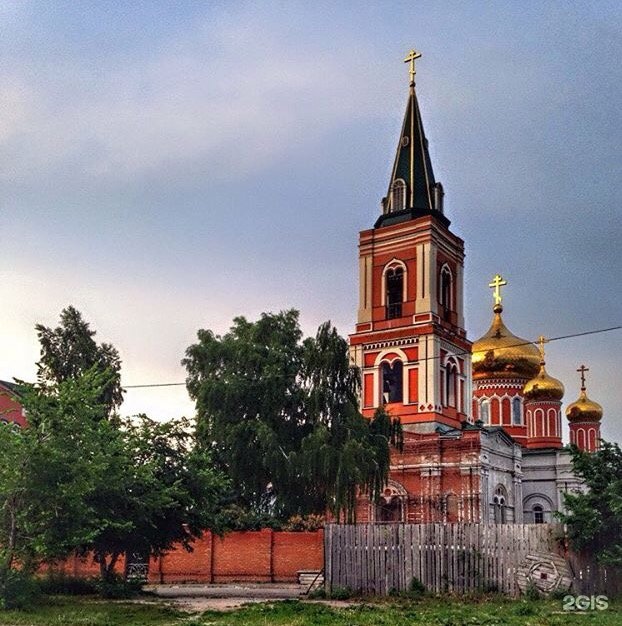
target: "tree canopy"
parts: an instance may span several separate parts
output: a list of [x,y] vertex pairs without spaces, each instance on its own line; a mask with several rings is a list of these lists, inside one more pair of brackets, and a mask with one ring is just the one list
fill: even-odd
[[236,485],[239,502],[260,512],[269,511],[282,520],[296,514],[324,512],[328,508],[335,514],[353,518],[356,492],[361,489],[370,491],[373,497],[385,483],[389,466],[389,441],[397,428],[382,411],[372,422],[367,420],[358,412],[359,373],[349,362],[347,343],[328,322],[321,325],[315,337],[302,340],[298,311],[289,310],[277,314],[264,313],[255,323],[239,316],[225,335],[219,336],[208,330],[198,331],[198,342],[188,348],[183,363],[188,370],[187,387],[197,407],[199,441],[213,452],[214,458]]
[[195,424],[184,419],[157,423],[143,415],[122,420],[113,410],[120,398],[120,362],[115,348],[109,345],[97,346],[79,312],[70,307],[61,314],[61,326],[54,330],[37,327],[42,345],[39,384],[19,383],[20,400],[29,420],[23,430],[12,424],[0,424],[0,607],[9,582],[18,570],[27,574],[35,571],[40,562],[61,559],[75,551],[92,554],[99,564],[103,579],[111,576],[120,555],[133,552],[155,556],[178,542],[189,548],[193,539],[209,528],[218,532],[223,529],[222,503],[231,489],[225,476],[214,468],[209,449],[195,445]]
[[141,553],[145,556],[157,555],[179,542],[190,550],[192,540],[208,528],[218,532],[223,529],[221,507],[228,490],[226,478],[214,468],[208,451],[194,446],[194,426],[185,419],[157,423],[143,415],[117,423],[107,420],[98,425],[101,442],[107,450],[96,487],[89,495],[87,503],[91,511],[91,520],[96,529],[89,539],[80,545],[81,552],[92,553],[99,564],[103,578],[110,578],[119,557],[123,554]]
[[593,453],[584,452],[573,446],[572,458],[575,474],[583,480],[586,488],[584,492],[569,492],[564,495],[566,513],[559,516],[567,524],[570,541],[575,549],[588,551],[603,562],[622,567],[622,450],[618,444],[602,441],[599,450]]
[[75,380],[71,379],[58,384],[53,395],[31,385],[21,385],[20,399],[28,414],[29,426],[21,430],[15,424],[0,424],[0,598],[9,573],[19,564],[25,571],[32,571],[40,561],[61,558],[80,545],[91,540],[96,530],[88,500],[102,480],[98,476],[105,454],[96,435],[103,411],[97,400],[101,392],[100,375],[90,372]]
[[124,391],[121,387],[121,360],[115,347],[107,343],[97,344],[94,338],[96,331],[92,330],[79,311],[71,305],[61,311],[59,327],[51,328],[37,323],[36,328],[41,348],[41,355],[38,364],[38,380],[40,384],[49,386],[71,379],[75,379],[93,368],[105,374],[101,390],[101,402],[109,415],[122,404]]

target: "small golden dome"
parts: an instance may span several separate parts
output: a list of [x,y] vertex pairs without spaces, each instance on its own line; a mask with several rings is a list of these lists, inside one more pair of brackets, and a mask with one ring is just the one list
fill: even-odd
[[603,415],[603,411],[602,406],[588,398],[584,387],[582,389],[578,400],[571,404],[566,409],[566,416],[569,422],[600,421]]
[[488,378],[506,378],[521,377],[531,379],[538,373],[540,364],[540,353],[534,344],[512,334],[504,324],[501,315],[503,308],[499,302],[493,307],[494,315],[493,321],[487,333],[473,344],[472,351],[473,378],[477,380]]
[[549,375],[546,371],[544,362],[541,362],[539,373],[534,378],[527,382],[523,390],[525,398],[536,401],[547,400],[553,400],[558,401],[562,399],[564,394],[564,386],[561,381]]

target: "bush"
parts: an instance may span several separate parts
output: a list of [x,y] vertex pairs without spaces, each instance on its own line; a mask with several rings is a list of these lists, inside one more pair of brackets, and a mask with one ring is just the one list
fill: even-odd
[[93,595],[98,593],[97,581],[91,578],[82,578],[71,576],[61,573],[52,573],[39,580],[39,587],[44,594],[51,595]]
[[33,605],[41,596],[41,591],[37,582],[34,578],[19,571],[12,570],[7,573],[6,578],[3,583],[0,583],[0,608],[5,609],[18,609],[27,608]]
[[541,598],[541,595],[535,584],[533,582],[529,582],[525,591],[525,597],[529,600],[537,600]]
[[105,581],[97,581],[96,585],[97,591],[102,598],[109,599],[125,599],[134,597],[141,594],[142,582],[135,580],[126,580],[120,576],[116,575],[110,579]]
[[514,609],[514,614],[520,616],[531,616],[536,614],[537,612],[532,604],[531,604],[526,601],[522,601],[521,603],[516,605]]
[[413,577],[410,582],[408,590],[409,595],[414,596],[420,596],[425,593],[426,589],[424,585],[417,577]]
[[336,600],[346,600],[351,598],[353,594],[352,590],[348,587],[335,587],[330,593],[330,598]]
[[309,592],[307,597],[310,599],[322,599],[326,598],[326,591],[324,587],[325,586],[319,586],[314,589],[313,589]]
[[309,514],[304,516],[298,515],[291,516],[282,527],[282,530],[287,531],[315,531],[323,527],[325,522],[324,516],[315,514]]
[[549,598],[553,600],[562,600],[567,596],[569,592],[567,588],[563,588],[559,587],[555,589],[549,594]]

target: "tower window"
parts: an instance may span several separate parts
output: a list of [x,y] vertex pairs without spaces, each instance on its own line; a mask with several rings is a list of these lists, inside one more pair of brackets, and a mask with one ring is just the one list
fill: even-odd
[[521,404],[520,398],[516,397],[512,399],[512,425],[522,425]]
[[533,511],[534,523],[537,524],[543,524],[544,522],[544,511],[542,506],[540,505],[536,505],[533,507]]
[[400,266],[388,270],[386,274],[386,309],[387,319],[392,319],[402,316],[403,284],[403,270]]
[[398,179],[393,182],[391,189],[391,211],[400,211],[404,209],[406,204],[406,185],[403,179]]
[[390,364],[386,362],[382,362],[382,396],[385,404],[395,402],[402,402],[403,398],[403,366],[401,361],[397,360]]
[[450,313],[453,309],[452,295],[452,277],[451,272],[445,264],[441,270],[439,284],[439,302],[441,306],[444,319],[448,320],[450,317]]
[[448,363],[445,370],[445,378],[446,400],[446,406],[456,407],[456,398],[457,376],[457,370],[454,364]]

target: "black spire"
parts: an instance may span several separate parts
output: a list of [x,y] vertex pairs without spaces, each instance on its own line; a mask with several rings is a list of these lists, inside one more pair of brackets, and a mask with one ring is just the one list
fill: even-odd
[[411,61],[411,81],[402,130],[398,143],[395,159],[387,195],[382,201],[383,215],[376,221],[375,228],[412,219],[422,215],[432,214],[436,216],[447,226],[450,222],[443,216],[443,186],[435,180],[415,89],[414,74],[414,60],[418,53],[412,51],[405,61]]

